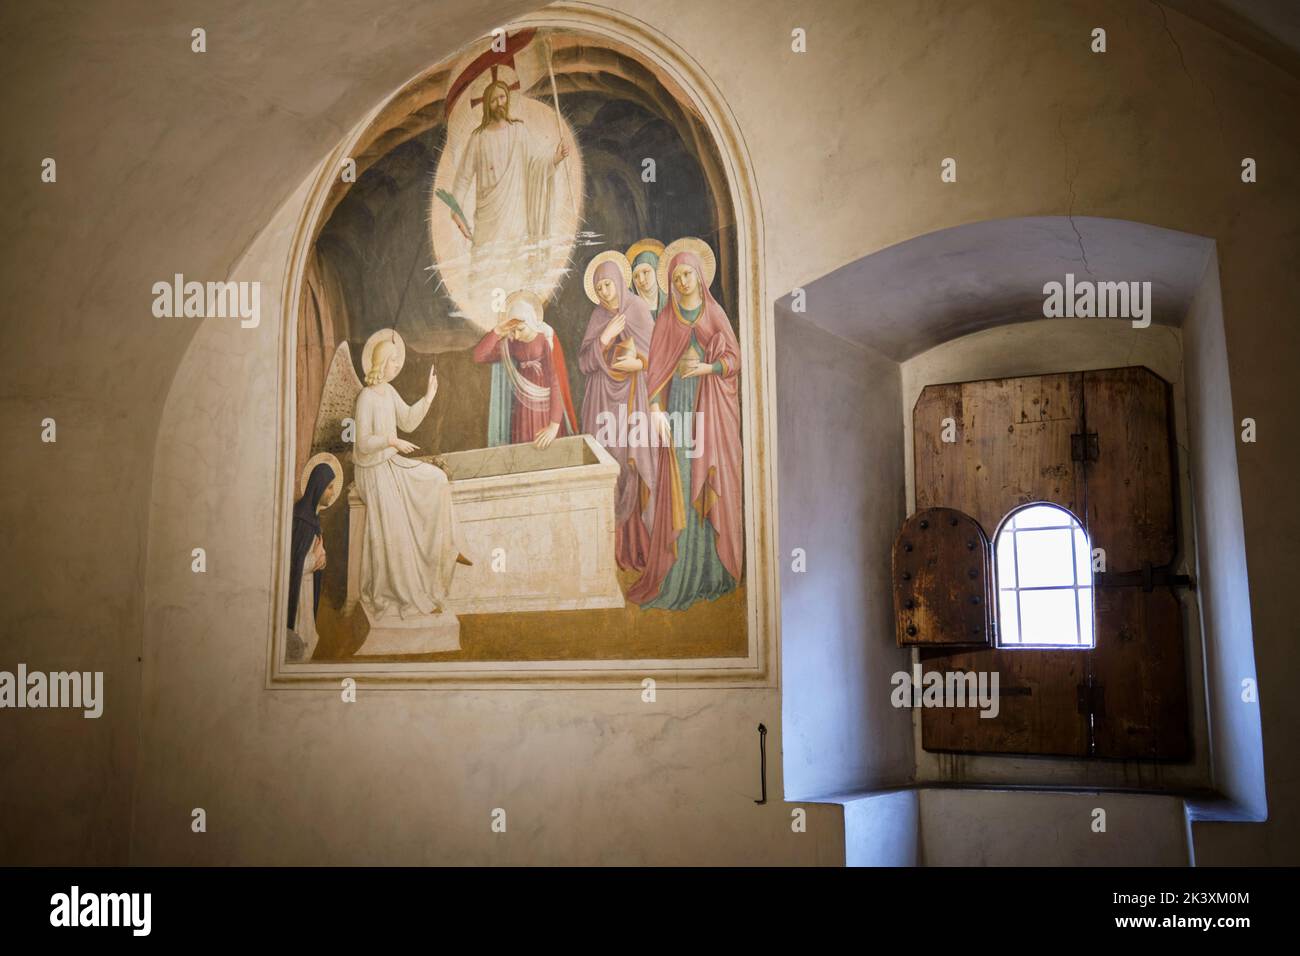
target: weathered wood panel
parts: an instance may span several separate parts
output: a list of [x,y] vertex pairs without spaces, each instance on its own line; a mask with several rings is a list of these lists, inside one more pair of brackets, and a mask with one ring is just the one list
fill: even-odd
[[955,509],[933,508],[915,513],[904,522],[893,545],[892,565],[897,645],[986,645],[991,642],[990,623],[991,563],[987,537],[974,519]]
[[[949,507],[972,515],[991,537],[1004,515],[1019,505],[1048,500],[1080,514],[1084,499],[1083,469],[1071,460],[1070,436],[1083,430],[1082,375],[1071,373],[927,387],[913,409],[916,507]],[[1088,750],[1088,718],[1078,712],[1077,687],[1086,680],[1087,652],[1068,650],[1042,651],[992,648],[949,652],[921,651],[926,670],[999,672],[1000,708],[997,718],[980,718],[978,708],[925,709],[922,713],[922,744],[926,750],[1022,754],[1085,755]],[[942,442],[942,419],[951,416],[959,424],[956,443]]]
[[[1084,372],[1084,398],[1088,430],[1098,435],[1096,460],[1086,462],[1087,526],[1093,548],[1104,548],[1108,573],[1124,572],[1168,565],[1176,556],[1177,540],[1169,386],[1151,371],[1138,367]],[[1096,589],[1096,647],[1088,659],[1093,693],[1093,755],[1112,758],[1187,759],[1191,750],[1182,610],[1176,595],[1166,587],[1148,593],[1133,587]]]
[[1086,680],[1087,652],[1071,650],[1038,651],[989,649],[960,652],[921,651],[923,670],[999,673],[999,713],[993,718],[981,717],[977,707],[924,709],[922,721],[922,742],[924,750],[989,753],[1085,756],[1089,750],[1088,718],[1078,712],[1077,687]]
[[[952,507],[972,515],[991,538],[1001,520],[1013,507],[1039,500],[1055,502],[1081,515],[1083,500],[1083,473],[1071,459],[1070,435],[1082,430],[1083,412],[1082,379],[1078,373],[933,386],[924,389],[913,411],[916,508]],[[942,419],[952,416],[958,425],[955,443],[942,442]]]
[[[947,492],[950,488],[962,486],[960,480],[950,476],[950,472],[964,473],[965,457],[960,445],[960,426],[962,421],[961,384],[927,386],[918,398],[913,411],[914,485],[916,511],[938,506],[953,506],[954,495]],[[943,442],[944,421],[951,419],[957,443]]]
[[[913,413],[917,507],[952,507],[970,513],[991,536],[1011,509],[1037,499],[1060,504],[1081,517],[1094,546],[1104,548],[1110,573],[1169,564],[1178,544],[1168,385],[1145,368],[1132,368],[935,386],[924,390]],[[980,718],[976,709],[926,709],[921,720],[926,750],[1073,755],[1136,759],[1184,759],[1191,755],[1181,605],[1169,589],[1095,589],[1096,648],[1090,651],[987,649],[921,651],[926,670],[1000,672],[1001,712],[996,719]],[[1070,435],[1097,434],[1096,455],[1086,462],[1072,462]],[[956,443],[942,442],[942,420],[949,416],[959,425]]]
[[1084,404],[1087,432],[1097,433],[1097,459],[1088,461],[1084,470],[1088,494],[1085,524],[1095,547],[1105,548],[1108,572],[1137,571],[1147,562],[1160,567],[1172,561],[1176,554],[1177,531],[1175,517],[1171,431],[1169,421],[1168,385],[1147,368],[1133,367],[1083,373]]
[[1191,750],[1181,608],[1176,594],[1164,587],[1148,593],[1129,587],[1097,590],[1096,603],[1098,645],[1088,659],[1093,687],[1093,756],[1112,758],[1178,760],[1190,758]]

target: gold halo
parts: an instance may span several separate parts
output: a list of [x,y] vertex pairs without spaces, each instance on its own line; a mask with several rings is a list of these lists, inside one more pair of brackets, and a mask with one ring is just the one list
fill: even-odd
[[299,497],[305,494],[309,477],[316,466],[322,463],[329,464],[335,475],[322,497],[322,501],[328,498],[327,508],[337,501],[343,481],[343,470],[339,461],[334,455],[327,452],[322,452],[310,458],[305,465],[300,477],[299,490]]
[[633,244],[626,252],[626,257],[629,263],[633,263],[638,255],[645,251],[649,251],[654,253],[658,259],[662,259],[663,253],[665,248],[663,243],[653,238],[644,238]]
[[594,275],[597,268],[605,262],[614,262],[618,267],[624,281],[624,288],[630,290],[632,282],[632,272],[629,260],[623,253],[613,250],[607,250],[596,255],[588,264],[584,277],[584,289],[588,298],[595,304],[602,304],[594,288]]
[[519,290],[509,295],[506,299],[499,317],[502,321],[508,314],[513,304],[520,299],[527,301],[534,307],[539,322],[544,322],[545,308],[543,301],[540,296],[530,290]]
[[702,278],[702,286],[707,289],[712,283],[716,267],[716,260],[713,252],[706,242],[694,237],[684,237],[673,241],[665,248],[658,265],[657,275],[661,290],[671,295],[671,288],[667,271],[669,264],[678,253],[688,251],[696,253],[702,262],[705,274]]
[[[374,349],[379,342],[389,340],[396,344],[399,361],[398,369],[394,376],[399,372],[404,364],[406,351],[405,344],[399,333],[394,329],[382,329],[369,336],[362,350],[362,374],[363,382],[370,369]],[[385,378],[385,382],[392,380]]]

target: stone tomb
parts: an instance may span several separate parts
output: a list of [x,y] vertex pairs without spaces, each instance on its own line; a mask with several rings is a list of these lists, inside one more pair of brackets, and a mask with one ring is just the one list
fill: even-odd
[[[556,439],[545,451],[521,444],[449,453],[441,457],[451,480],[453,504],[465,552],[475,565],[456,567],[450,596],[442,614],[419,619],[370,621],[371,630],[357,656],[416,654],[460,649],[458,614],[470,614],[622,607],[625,601],[616,576],[614,506],[619,465],[589,434]],[[361,546],[365,536],[366,506],[353,485],[348,494],[349,515],[346,611],[354,610],[360,595]]]

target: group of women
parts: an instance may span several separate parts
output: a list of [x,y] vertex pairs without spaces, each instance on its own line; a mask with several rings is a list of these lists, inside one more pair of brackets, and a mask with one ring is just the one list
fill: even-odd
[[[641,607],[681,610],[732,591],[741,579],[743,560],[742,473],[739,388],[740,348],[729,319],[710,291],[715,269],[715,256],[706,242],[689,236],[667,245],[645,238],[623,253],[611,250],[596,255],[585,269],[584,288],[594,306],[579,350],[578,365],[586,380],[580,416],[571,400],[563,351],[543,316],[541,301],[524,291],[508,298],[500,324],[481,339],[473,354],[478,362],[495,363],[488,444],[530,442],[544,450],[559,436],[584,432],[597,436],[621,467],[616,493],[616,554],[620,568],[642,572],[626,596]],[[634,429],[611,436],[608,422],[633,422],[648,420],[652,431]]]

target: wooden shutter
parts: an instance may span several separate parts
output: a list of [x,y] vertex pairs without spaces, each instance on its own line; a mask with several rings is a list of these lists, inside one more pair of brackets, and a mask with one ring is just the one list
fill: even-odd
[[[1107,573],[1117,574],[1171,566],[1177,552],[1172,431],[1168,385],[1148,369],[1135,367],[1083,373],[1086,430],[1097,435],[1095,452],[1084,465],[1087,495],[1086,525],[1093,547],[1105,550]],[[1096,588],[1096,649],[1088,656],[1094,756],[1117,758],[1183,759],[1191,755],[1181,605],[1173,590],[1158,586],[1148,592],[1139,586]]]
[[987,536],[974,519],[958,510],[936,507],[917,512],[905,521],[895,540],[891,557],[897,642],[898,646],[985,645],[991,644],[992,612],[992,581],[990,551]]
[[[970,513],[991,536],[1006,513],[1020,505],[1040,500],[1059,504],[1080,517],[1096,546],[1106,549],[1108,572],[1126,572],[1170,565],[1177,548],[1168,386],[1146,368],[1059,374],[927,387],[913,409],[916,508],[949,507]],[[1095,588],[1096,647],[1090,651],[1009,649],[921,650],[924,670],[1000,672],[1000,716],[982,719],[975,708],[936,708],[922,711],[922,741],[926,750],[945,751],[1173,759],[1187,757],[1189,742],[1180,604],[1169,588]],[[956,443],[942,442],[945,417],[958,425]]]
[[[1008,511],[1032,501],[1051,501],[1082,515],[1084,490],[1082,468],[1071,457],[1071,436],[1083,430],[1083,395],[1081,375],[1072,373],[934,386],[924,389],[913,411],[916,508],[952,507],[972,515],[990,536]],[[999,716],[982,719],[977,708],[927,708],[922,711],[922,742],[926,750],[1084,756],[1089,750],[1088,721],[1078,710],[1078,686],[1086,683],[1087,651],[1064,650],[1040,651],[990,648],[957,652],[923,649],[920,654],[924,670],[999,672],[1000,696]],[[956,443],[943,442],[943,419],[952,417],[957,425]]]

